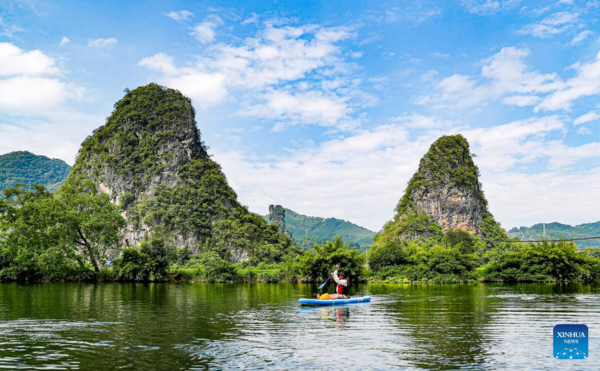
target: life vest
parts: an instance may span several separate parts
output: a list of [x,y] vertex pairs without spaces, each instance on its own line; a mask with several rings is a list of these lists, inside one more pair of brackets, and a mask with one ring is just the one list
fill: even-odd
[[341,284],[337,284],[336,294],[341,294],[347,296],[348,296],[349,280],[346,278],[343,279],[346,280],[347,284],[347,286],[345,286]]

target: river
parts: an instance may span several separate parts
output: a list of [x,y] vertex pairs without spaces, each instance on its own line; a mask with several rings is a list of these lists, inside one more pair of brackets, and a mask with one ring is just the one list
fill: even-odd
[[[55,283],[29,285],[9,283],[0,285],[0,369],[82,369],[87,370],[122,369],[159,370],[264,368],[313,370],[386,369],[398,368],[413,369],[600,369],[600,284],[559,284],[361,285],[353,289],[352,295],[372,295],[372,302],[331,308],[306,308],[297,306],[297,298],[312,296],[315,286],[288,284],[89,284]],[[552,326],[562,323],[582,323],[589,327],[589,358],[584,360],[557,360],[552,357]]]

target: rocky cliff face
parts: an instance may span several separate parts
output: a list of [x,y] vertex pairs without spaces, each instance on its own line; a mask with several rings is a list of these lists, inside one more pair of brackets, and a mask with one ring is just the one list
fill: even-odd
[[439,224],[444,232],[453,229],[467,231],[479,234],[484,217],[488,213],[486,201],[478,179],[479,171],[473,161],[468,142],[460,135],[441,137],[431,146],[427,154],[421,159],[419,168],[410,181],[405,194],[398,205],[397,211],[401,214],[408,212],[421,212],[432,217],[435,222]]
[[376,244],[380,245],[390,241],[425,238],[437,235],[441,232],[452,230],[468,231],[486,238],[501,239],[507,236],[488,211],[487,203],[478,179],[479,171],[473,161],[468,142],[460,135],[441,137],[432,145],[427,153],[421,160],[418,170],[410,180],[405,193],[396,207],[397,212],[393,220],[386,224],[376,239]]
[[137,246],[152,233],[162,233],[171,236],[178,246],[187,246],[195,250],[215,249],[233,261],[246,260],[254,254],[260,255],[262,249],[268,249],[271,254],[289,246],[291,240],[278,235],[276,228],[268,226],[261,217],[251,213],[238,203],[236,194],[229,186],[218,164],[211,159],[201,140],[195,121],[195,113],[190,100],[177,91],[154,84],[150,84],[127,92],[123,99],[115,104],[115,109],[104,125],[97,129],[83,143],[68,181],[74,183],[90,180],[96,184],[99,190],[109,195],[114,203],[119,204],[128,224],[122,233],[124,245]]
[[280,233],[289,237],[292,238],[292,234],[288,229],[285,222],[285,210],[282,206],[278,205],[269,205],[269,224],[274,225],[278,227]]

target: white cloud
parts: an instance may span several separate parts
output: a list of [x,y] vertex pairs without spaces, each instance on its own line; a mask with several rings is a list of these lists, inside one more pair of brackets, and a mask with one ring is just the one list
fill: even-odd
[[536,108],[537,111],[542,110],[546,110],[550,111],[562,109],[566,110],[570,109],[574,101],[582,97],[596,95],[600,94],[600,53],[598,53],[595,59],[588,63],[579,63],[572,67],[576,72],[575,76],[567,80],[561,88],[545,98]]
[[90,47],[99,48],[106,47],[112,45],[114,45],[118,43],[117,39],[113,37],[109,38],[106,38],[92,39],[88,41],[88,46]]
[[461,0],[461,5],[463,6],[471,13],[482,15],[487,15],[496,13],[503,10],[511,8],[515,6],[519,3],[519,0]]
[[483,65],[481,69],[481,79],[478,80],[470,76],[456,74],[442,79],[437,86],[438,93],[423,97],[417,100],[417,104],[433,104],[439,107],[453,107],[462,108],[475,106],[491,100],[496,100],[508,94],[512,95],[502,100],[504,104],[522,106],[535,104],[539,99],[534,94],[546,93],[554,91],[562,87],[562,80],[555,74],[543,74],[539,72],[530,70],[523,60],[529,55],[529,50],[513,47],[504,47],[496,54],[482,61]]
[[252,13],[252,16],[244,20],[241,24],[244,25],[250,24],[254,24],[258,23],[258,16],[256,13]]
[[67,83],[60,80],[61,71],[57,66],[55,60],[39,50],[25,51],[10,43],[0,43],[0,109],[9,114],[43,115],[48,113],[48,111],[60,109],[60,105],[71,99],[78,99],[83,93],[82,88],[76,85]]
[[502,103],[509,105],[513,105],[519,107],[534,106],[540,102],[541,98],[537,96],[533,95],[517,95],[511,96],[502,99]]
[[291,125],[304,124],[317,125],[348,130],[360,124],[355,116],[356,108],[373,104],[374,98],[360,90],[361,79],[352,78],[353,65],[346,62],[338,44],[354,36],[346,28],[328,28],[312,25],[294,27],[276,24],[271,20],[254,36],[234,44],[219,43],[203,49],[203,53],[183,67],[176,66],[172,57],[162,53],[143,59],[139,64],[160,73],[157,79],[160,83],[177,88],[189,95],[203,108],[221,102],[228,96],[240,105],[237,114],[271,120],[284,120]]
[[60,40],[59,46],[63,46],[67,45],[71,43],[71,40],[70,39],[66,37],[62,37],[61,42]]
[[25,51],[14,45],[9,43],[0,43],[0,76],[7,76],[24,75],[28,76],[51,75],[56,75],[59,71],[55,64],[55,60],[49,57],[39,50]]
[[207,44],[211,43],[215,40],[216,32],[216,28],[223,24],[222,19],[218,16],[213,14],[206,17],[204,21],[194,26],[190,34],[203,44]]
[[574,37],[569,44],[569,45],[573,46],[577,45],[581,43],[589,37],[595,33],[591,32],[593,31],[587,30],[579,33],[575,36]]
[[540,38],[548,38],[562,33],[574,27],[578,21],[579,13],[566,12],[558,12],[551,15],[539,22],[528,25],[521,29],[518,33],[530,35]]
[[387,8],[382,11],[369,12],[366,16],[368,20],[379,23],[383,22],[388,23],[395,23],[405,21],[413,23],[418,25],[429,20],[437,15],[441,14],[441,9],[434,7],[427,9],[422,9],[420,7],[412,7],[410,5],[402,8],[395,6]]
[[594,121],[596,121],[600,119],[600,113],[599,115],[596,111],[592,111],[582,115],[573,121],[574,126],[575,125],[579,125]]
[[293,94],[283,91],[275,91],[266,94],[264,103],[251,106],[241,113],[245,115],[270,119],[275,120],[285,120],[293,124],[312,124],[324,126],[336,126],[348,129],[354,127],[356,123],[352,121],[345,121],[348,116],[348,107],[342,99],[336,96],[327,96],[318,91],[313,91],[302,93]]
[[56,79],[52,78],[36,77],[19,76],[0,80],[0,108],[7,110],[15,110],[30,111],[34,112],[41,109],[46,110],[63,103],[69,98],[75,95],[69,88],[67,84]]
[[587,63],[578,62],[567,69],[576,71],[574,76],[565,80],[555,73],[542,73],[530,69],[523,60],[529,55],[529,50],[512,47],[505,47],[495,55],[482,61],[481,76],[477,77],[457,74],[444,78],[439,82],[434,93],[414,98],[414,103],[422,105],[430,105],[436,108],[462,108],[478,106],[491,101],[500,101],[505,104],[523,107],[528,106],[535,106],[534,112],[545,111],[570,110],[575,101],[583,97],[596,95],[600,94],[600,52],[595,59]]
[[183,22],[187,20],[194,15],[193,13],[187,10],[182,10],[178,11],[173,11],[166,13],[165,12],[165,16],[174,20],[178,22]]
[[221,73],[206,73],[190,68],[178,68],[174,66],[172,58],[164,54],[157,54],[151,57],[148,57],[140,61],[139,65],[159,71],[163,74],[160,83],[179,90],[185,95],[190,97],[194,103],[204,108],[222,102],[227,95],[227,90],[224,83],[226,76]]
[[578,134],[584,135],[591,134],[592,132],[590,129],[584,126],[580,126],[577,131]]
[[20,33],[25,31],[22,27],[18,26],[19,25],[9,23],[4,20],[0,14],[0,35],[4,36],[8,38],[14,38],[16,33]]

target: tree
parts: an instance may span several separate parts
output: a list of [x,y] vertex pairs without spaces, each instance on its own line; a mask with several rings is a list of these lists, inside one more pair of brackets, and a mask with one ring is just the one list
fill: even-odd
[[84,261],[90,261],[97,277],[99,270],[98,261],[119,244],[119,229],[126,225],[116,206],[112,205],[108,196],[97,192],[89,192],[93,185],[88,182],[80,185],[84,191],[71,185],[65,185],[55,197],[41,185],[33,185],[33,189],[26,189],[22,184],[4,191],[4,198],[0,199],[0,275],[13,279],[67,279],[82,278],[88,271]]
[[43,186],[33,184],[32,189],[26,189],[24,184],[19,184],[12,188],[4,190],[4,197],[0,199],[0,263],[0,276],[12,279],[23,280],[33,280],[43,277],[61,279],[67,272],[71,272],[78,265],[82,272],[85,268],[83,260],[66,242],[63,235],[58,227],[65,214],[64,206],[55,199]]
[[67,212],[63,221],[63,231],[68,239],[68,243],[78,250],[82,252],[91,263],[95,272],[99,273],[98,261],[105,258],[107,254],[119,246],[119,230],[125,226],[125,219],[120,215],[118,207],[112,204],[108,195],[99,192],[93,182],[87,180],[75,186],[71,181],[60,188],[57,199],[64,204]]

